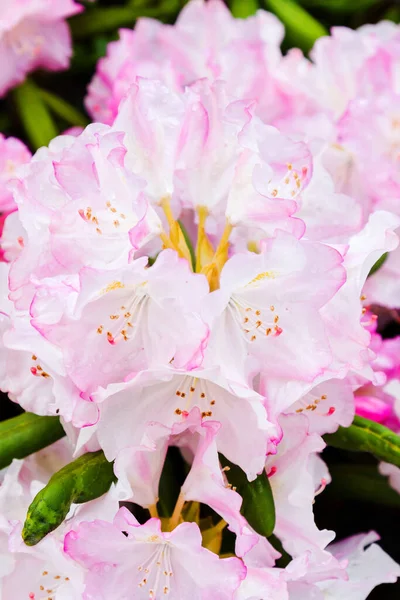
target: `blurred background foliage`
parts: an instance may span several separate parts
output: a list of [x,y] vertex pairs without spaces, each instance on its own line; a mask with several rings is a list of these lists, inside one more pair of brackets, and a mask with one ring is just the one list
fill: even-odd
[[[97,2],[85,2],[85,12],[70,19],[74,45],[74,53],[70,69],[59,73],[37,72],[25,83],[0,101],[0,131],[8,135],[14,135],[26,141],[33,150],[72,125],[85,125],[89,122],[83,102],[88,84],[93,75],[98,59],[105,55],[108,43],[118,38],[118,28],[132,27],[137,19],[143,16],[155,18],[167,23],[173,23],[187,0],[97,0]],[[374,529],[381,535],[383,548],[400,563],[400,496],[389,487],[386,480],[378,474],[376,460],[368,455],[346,452],[330,448],[323,452],[333,477],[333,481],[315,503],[316,520],[319,527],[336,530],[337,539]],[[297,45],[307,54],[317,37],[327,34],[332,26],[344,26],[356,28],[366,23],[375,23],[385,18],[400,23],[400,0],[270,0],[231,0],[227,3],[236,17],[245,18],[261,8],[274,12],[285,24],[286,30],[283,51]],[[396,585],[380,586],[371,594],[370,600],[398,600],[400,596],[400,582]],[[0,420],[19,414],[22,410],[3,395],[0,405]],[[400,328],[392,326],[384,332],[389,338],[400,333]]]

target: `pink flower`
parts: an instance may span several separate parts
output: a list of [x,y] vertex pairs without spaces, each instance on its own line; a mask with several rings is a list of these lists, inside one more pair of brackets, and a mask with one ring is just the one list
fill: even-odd
[[136,249],[151,240],[160,231],[160,221],[148,204],[142,190],[145,183],[126,168],[124,163],[126,150],[121,141],[122,135],[102,125],[90,125],[79,137],[61,136],[52,140],[48,148],[43,148],[38,151],[30,164],[22,168],[14,184],[14,196],[19,208],[19,218],[26,232],[22,252],[12,266],[10,277],[10,287],[16,306],[27,309],[33,298],[32,278],[39,280],[46,277],[77,273],[81,267],[110,268],[127,265],[133,253],[131,239],[135,239]]
[[[239,379],[231,381],[227,380],[216,365],[211,368],[199,368],[188,371],[165,367],[155,370],[143,371],[126,383],[109,385],[107,390],[100,390],[91,396],[100,411],[100,421],[92,428],[87,428],[86,436],[96,433],[99,442],[109,460],[113,460],[122,448],[140,445],[149,423],[156,422],[170,428],[184,420],[188,411],[197,406],[205,418],[212,418],[222,424],[216,437],[217,449],[233,462],[240,465],[251,480],[263,469],[268,441],[276,436],[275,427],[268,421],[262,396]],[[251,438],[242,434],[242,430],[252,432]],[[118,430],[118,436],[113,435]]]
[[25,243],[24,239],[26,232],[20,220],[18,211],[14,210],[13,212],[2,215],[3,223],[0,241],[0,250],[5,261],[7,262],[11,262],[17,258],[23,249]]
[[312,506],[316,493],[323,490],[330,479],[326,467],[318,455],[325,445],[321,437],[315,433],[308,433],[308,421],[303,414],[281,415],[280,422],[283,432],[283,437],[277,449],[276,455],[267,458],[265,469],[270,481],[276,509],[276,522],[275,533],[281,540],[285,549],[293,556],[298,556],[309,550],[315,553],[320,562],[326,558],[326,546],[334,538],[334,532],[318,529],[314,521],[313,510]]
[[352,237],[343,263],[347,273],[347,280],[345,284],[334,297],[322,310],[323,318],[326,324],[334,356],[333,369],[337,369],[338,374],[341,369],[350,367],[356,371],[361,372],[365,366],[368,370],[368,351],[371,335],[362,322],[362,309],[361,298],[364,284],[371,268],[384,252],[396,249],[398,242],[397,236],[394,232],[398,226],[400,221],[391,213],[384,211],[377,211],[371,215],[368,222],[360,232]]
[[220,288],[208,297],[208,318],[212,321],[209,345],[205,360],[217,361],[228,377],[232,377],[244,367],[280,379],[282,383],[291,380],[313,381],[330,362],[331,357],[323,323],[319,311],[335,294],[344,282],[345,274],[341,264],[342,258],[335,250],[322,244],[298,240],[287,233],[279,232],[274,239],[266,241],[260,254],[250,253],[239,253],[231,257],[222,270]]
[[299,399],[289,408],[285,412],[289,413],[293,412],[305,414],[308,419],[310,433],[316,432],[321,435],[336,431],[339,425],[346,427],[350,426],[354,418],[355,410],[352,388],[349,381],[336,379],[329,379],[313,388]]
[[83,7],[72,0],[3,0],[0,9],[0,51],[2,58],[3,66],[0,78],[0,95],[3,96],[10,88],[23,81],[28,73],[40,67],[53,71],[67,68],[72,52],[70,34],[65,19],[81,11]]
[[[222,0],[192,0],[182,11],[175,26],[165,25],[150,19],[140,19],[134,31],[120,30],[120,41],[109,44],[107,56],[99,61],[97,73],[90,85],[86,105],[94,119],[106,123],[112,123],[117,113],[121,99],[138,76],[160,80],[176,91],[181,91],[194,81],[202,78],[226,80],[229,92],[240,98],[260,99],[262,109],[266,114],[277,111],[278,97],[271,74],[282,56],[279,47],[283,37],[283,26],[274,15],[261,10],[246,20],[234,19]],[[248,68],[241,71],[241,77],[236,76],[244,61]],[[219,35],[223,29],[224,35]]]
[[198,600],[230,600],[244,577],[246,570],[241,561],[235,558],[222,559],[201,546],[201,535],[196,523],[183,523],[171,532],[162,532],[159,519],[151,519],[141,526],[127,509],[121,508],[116,515],[113,524],[102,521],[83,523],[75,530],[67,534],[64,544],[65,550],[69,556],[89,569],[83,598],[101,600],[112,598],[120,600],[130,597],[141,599],[165,597],[175,600],[188,597]]
[[[65,279],[57,284],[55,278],[38,286],[30,308],[31,324],[45,338],[61,349],[69,376],[87,397],[100,386],[106,387],[109,383],[119,383],[132,373],[173,363],[176,368],[194,367],[202,362],[203,352],[209,333],[207,327],[198,315],[200,304],[208,292],[207,281],[203,275],[192,273],[186,260],[182,259],[172,250],[164,250],[159,255],[156,262],[151,268],[147,268],[147,257],[138,258],[129,266],[116,270],[80,269],[78,280]],[[86,338],[84,351],[80,344],[83,330]],[[191,336],[184,335],[190,329]]]
[[[399,358],[400,338],[383,339],[376,333],[372,336],[371,348],[375,354],[374,360],[370,363],[374,373],[379,373],[384,378],[380,381],[375,381],[373,377],[363,378],[353,381],[356,413],[365,418],[370,419],[382,424],[391,429],[396,433],[400,433],[400,362]],[[400,469],[394,465],[382,462],[379,466],[379,471],[384,475],[388,476],[390,485],[400,494]]]
[[9,188],[8,189],[7,184],[15,175],[16,169],[23,164],[29,162],[31,154],[27,147],[21,141],[16,138],[11,137],[7,138],[0,133],[0,213],[8,213],[15,210],[16,206]]
[[374,531],[367,534],[360,534],[335,543],[328,546],[328,550],[332,555],[342,566],[342,575],[337,567],[338,563],[334,561],[328,562],[325,568],[321,569],[321,565],[312,560],[308,562],[306,572],[301,573],[301,562],[294,560],[286,569],[290,600],[322,600],[327,597],[350,600],[361,600],[367,598],[372,590],[377,586],[383,583],[394,583],[400,575],[400,568],[375,542],[380,538]]
[[149,424],[144,437],[145,443],[139,446],[123,449],[119,452],[115,461],[115,472],[118,478],[117,490],[121,500],[131,500],[143,506],[148,507],[157,503],[159,482],[168,446],[173,445],[181,448],[185,457],[191,464],[190,470],[181,488],[180,497],[181,501],[196,501],[209,506],[228,523],[228,528],[237,535],[236,551],[239,556],[245,554],[256,542],[258,536],[252,531],[240,512],[242,500],[238,493],[229,487],[220,466],[217,449],[217,435],[221,426],[219,422],[203,420],[199,408],[193,408],[182,421],[173,425],[172,431],[158,423]]
[[182,95],[175,94],[159,82],[138,78],[121,104],[113,129],[125,132],[123,142],[127,149],[125,164],[135,173],[147,181],[146,192],[154,207],[164,207],[171,204],[173,215],[179,214],[184,210],[192,210],[210,217],[204,228],[212,235],[218,234],[225,215],[231,225],[258,230],[262,237],[273,235],[278,228],[288,230],[299,237],[304,233],[304,224],[291,216],[297,209],[296,200],[308,185],[312,174],[312,155],[303,142],[294,142],[252,115],[252,102],[236,100],[228,95],[226,86],[222,81],[211,84],[204,80],[196,82]]

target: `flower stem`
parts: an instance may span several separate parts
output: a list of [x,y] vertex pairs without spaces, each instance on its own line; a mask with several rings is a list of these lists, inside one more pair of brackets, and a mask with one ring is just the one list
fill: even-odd
[[149,506],[148,509],[151,517],[154,518],[159,518],[158,512],[156,504]]
[[216,257],[222,252],[223,252],[228,242],[231,233],[233,229],[233,226],[227,221],[221,238],[215,253],[215,257]]
[[179,523],[179,521],[183,507],[185,502],[185,498],[183,493],[181,491],[178,498],[172,515],[169,521],[168,528],[171,532]]

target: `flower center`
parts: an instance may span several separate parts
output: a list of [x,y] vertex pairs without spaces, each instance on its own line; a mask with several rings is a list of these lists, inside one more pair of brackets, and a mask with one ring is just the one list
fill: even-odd
[[189,376],[185,376],[180,383],[175,392],[175,397],[183,400],[182,404],[175,409],[175,415],[186,415],[192,405],[198,406],[202,412],[202,417],[213,417],[212,407],[216,404],[215,394],[212,393],[212,388],[217,386],[212,386],[205,380]]
[[258,337],[267,336],[276,337],[280,335],[283,331],[279,324],[280,317],[276,312],[275,305],[270,305],[268,309],[260,308],[252,306],[245,302],[237,294],[233,294],[228,305],[228,308],[239,325],[244,335],[246,341],[252,342],[256,341]]
[[28,21],[23,21],[6,34],[7,40],[15,54],[22,56],[23,55],[29,55],[29,57],[33,59],[39,55],[45,43],[44,37],[39,35],[33,35],[33,31]]
[[296,406],[299,406],[296,409],[296,413],[309,412],[314,412],[320,416],[330,416],[334,414],[336,410],[334,406],[329,406],[327,394],[323,394],[316,398],[310,399],[308,393],[306,397],[301,399],[296,402]]
[[91,207],[87,207],[86,209],[79,209],[78,212],[82,219],[95,227],[96,232],[100,235],[102,234],[105,227],[109,228],[110,224],[112,228],[118,229],[122,223],[126,220],[126,215],[123,213],[118,211],[116,207],[112,205],[110,201],[107,201],[105,211],[101,211],[101,216],[94,213]]
[[[104,334],[111,345],[115,345],[119,341],[128,341],[134,338],[136,331],[135,324],[139,323],[147,304],[149,297],[146,292],[146,282],[134,287],[132,296],[128,303],[120,305],[109,314],[107,321],[99,324],[96,330],[97,334],[102,335]],[[107,293],[116,289],[121,289],[125,287],[121,282],[115,281],[108,285],[103,292]]]
[[269,181],[268,186],[268,191],[271,196],[287,198],[289,195],[293,198],[299,193],[307,176],[308,169],[305,165],[299,173],[291,163],[287,163],[287,170],[284,174],[281,179],[276,182]]
[[170,593],[170,580],[173,574],[170,555],[172,551],[166,542],[160,543],[160,538],[157,536],[151,536],[148,541],[151,543],[157,543],[157,548],[144,563],[138,566],[138,570],[143,577],[138,584],[139,588],[148,590],[148,596],[150,600],[159,598],[160,594],[167,595]]
[[46,569],[41,572],[39,584],[34,591],[29,592],[28,596],[28,600],[55,600],[57,591],[60,586],[65,583],[70,581],[69,577],[58,574],[55,574]]
[[34,353],[31,357],[33,364],[30,368],[30,370],[33,376],[37,377],[41,377],[47,379],[51,377],[43,368],[38,362],[38,358]]

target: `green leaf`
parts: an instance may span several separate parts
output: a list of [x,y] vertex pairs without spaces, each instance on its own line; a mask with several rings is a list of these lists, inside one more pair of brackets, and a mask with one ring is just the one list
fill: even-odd
[[328,12],[347,13],[351,14],[357,11],[366,10],[375,4],[377,4],[382,0],[357,0],[356,4],[351,2],[348,0],[300,0],[299,3],[309,8],[318,8]]
[[347,428],[339,427],[338,431],[332,434],[328,434],[324,436],[324,440],[328,445],[348,451],[367,452],[373,455],[378,459],[400,467],[400,437],[386,427],[375,422],[356,415],[351,426]]
[[31,413],[24,413],[16,417],[0,422],[0,469],[2,469],[10,464],[14,458],[21,459],[53,443],[65,435],[64,429],[61,425],[58,417],[39,416]]
[[89,123],[89,119],[86,117],[78,110],[63,99],[48,91],[38,88],[41,97],[47,106],[57,115],[72,126],[79,126],[86,127]]
[[287,35],[289,36],[292,44],[301,48],[304,52],[308,52],[312,47],[317,39],[328,34],[328,32],[324,26],[307,12],[307,11],[292,0],[263,0],[266,8],[276,14],[285,26]]
[[192,267],[193,271],[195,271],[195,266],[196,260],[194,248],[191,240],[186,229],[183,224],[179,219],[178,222],[181,230],[187,246],[189,250],[191,259]]
[[47,146],[52,139],[58,135],[58,130],[44,101],[36,84],[31,80],[27,79],[24,83],[17,87],[13,91],[16,108],[31,145],[34,150],[42,146]]
[[331,496],[343,500],[355,500],[379,504],[396,508],[400,508],[400,496],[389,484],[388,479],[377,471],[376,465],[354,464],[341,464],[337,465],[330,465],[329,470],[332,480],[324,493],[324,497],[328,500]]
[[115,478],[113,471],[113,464],[108,462],[105,457],[103,451],[98,451],[85,454],[63,468],[52,476],[47,484],[36,496],[29,507],[21,536],[27,545],[32,546],[36,544],[50,532],[57,528],[62,523],[69,511],[72,503],[84,503],[97,498],[107,492]]
[[388,257],[388,252],[385,252],[375,263],[372,267],[368,275],[368,277],[369,277],[378,271],[382,266],[385,262]]
[[390,20],[396,23],[400,23],[400,7],[398,6],[391,6],[386,12],[383,17],[386,20]]
[[246,18],[256,13],[259,8],[258,0],[231,0],[230,6],[233,16],[237,18]]
[[110,31],[123,27],[132,26],[138,17],[147,17],[161,19],[171,16],[178,12],[181,6],[180,0],[166,0],[158,6],[153,7],[139,6],[136,7],[130,4],[126,6],[106,7],[94,7],[82,14],[78,15],[69,20],[73,36],[77,39],[88,37],[93,35]]
[[224,456],[220,454],[220,461],[223,467],[229,467],[226,473],[227,478],[229,482],[243,498],[243,502],[241,508],[241,513],[246,519],[252,528],[259,534],[265,537],[269,537],[273,533],[275,525],[275,509],[273,496],[269,480],[264,470],[254,481],[249,482],[245,474],[241,468],[227,460]]

